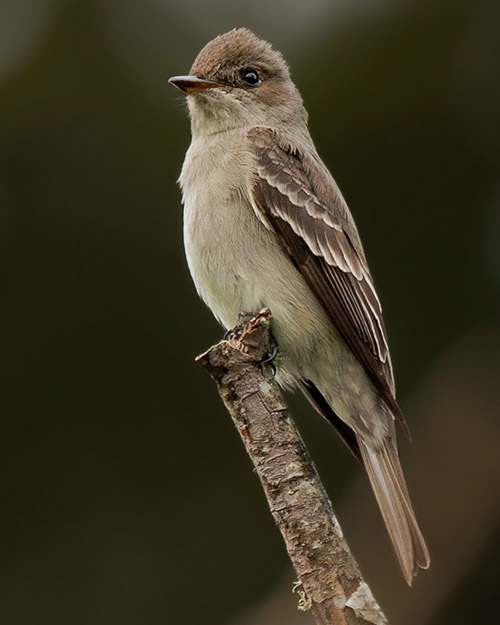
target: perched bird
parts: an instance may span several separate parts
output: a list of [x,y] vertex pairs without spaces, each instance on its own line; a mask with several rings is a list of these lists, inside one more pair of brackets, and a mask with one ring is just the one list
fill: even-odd
[[245,28],[237,28],[210,41],[199,53],[188,76],[175,76],[169,81],[186,93],[193,137],[180,174],[184,208],[184,241],[188,265],[199,294],[227,330],[238,324],[239,313],[256,312],[267,306],[273,314],[272,329],[279,351],[275,361],[278,381],[284,387],[298,386],[319,412],[331,422],[354,454],[365,466],[406,580],[410,586],[417,569],[429,567],[429,554],[414,514],[398,456],[395,428],[396,419],[408,430],[396,400],[393,374],[381,308],[354,221],[335,182],[318,155],[307,128],[307,113],[282,55]]

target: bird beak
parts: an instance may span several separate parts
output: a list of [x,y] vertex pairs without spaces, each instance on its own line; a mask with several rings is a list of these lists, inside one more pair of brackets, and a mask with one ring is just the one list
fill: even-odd
[[189,75],[187,76],[176,76],[169,78],[168,82],[188,94],[212,88],[217,87],[219,83],[194,76]]

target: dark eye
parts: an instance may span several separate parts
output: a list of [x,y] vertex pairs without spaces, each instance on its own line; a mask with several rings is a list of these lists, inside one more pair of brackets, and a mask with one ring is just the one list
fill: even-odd
[[260,83],[260,79],[258,74],[256,70],[250,69],[246,69],[242,71],[242,77],[245,82],[250,86],[256,86]]

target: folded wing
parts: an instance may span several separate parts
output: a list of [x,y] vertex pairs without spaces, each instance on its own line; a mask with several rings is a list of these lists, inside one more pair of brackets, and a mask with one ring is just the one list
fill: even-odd
[[362,364],[385,402],[408,434],[407,426],[395,399],[395,387],[382,311],[355,226],[337,186],[321,162],[305,155],[293,146],[288,144],[269,128],[253,128],[248,135],[256,157],[256,177],[253,191],[255,207],[276,232],[289,256],[323,306],[346,343]]

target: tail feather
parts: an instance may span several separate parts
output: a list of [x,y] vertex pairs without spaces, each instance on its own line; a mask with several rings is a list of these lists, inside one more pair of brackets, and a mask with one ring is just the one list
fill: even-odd
[[390,439],[386,439],[380,449],[374,451],[367,446],[359,436],[358,441],[362,457],[379,506],[397,555],[407,583],[411,586],[412,581],[419,568],[427,569],[430,563],[428,550],[420,530],[413,510],[395,446]]

